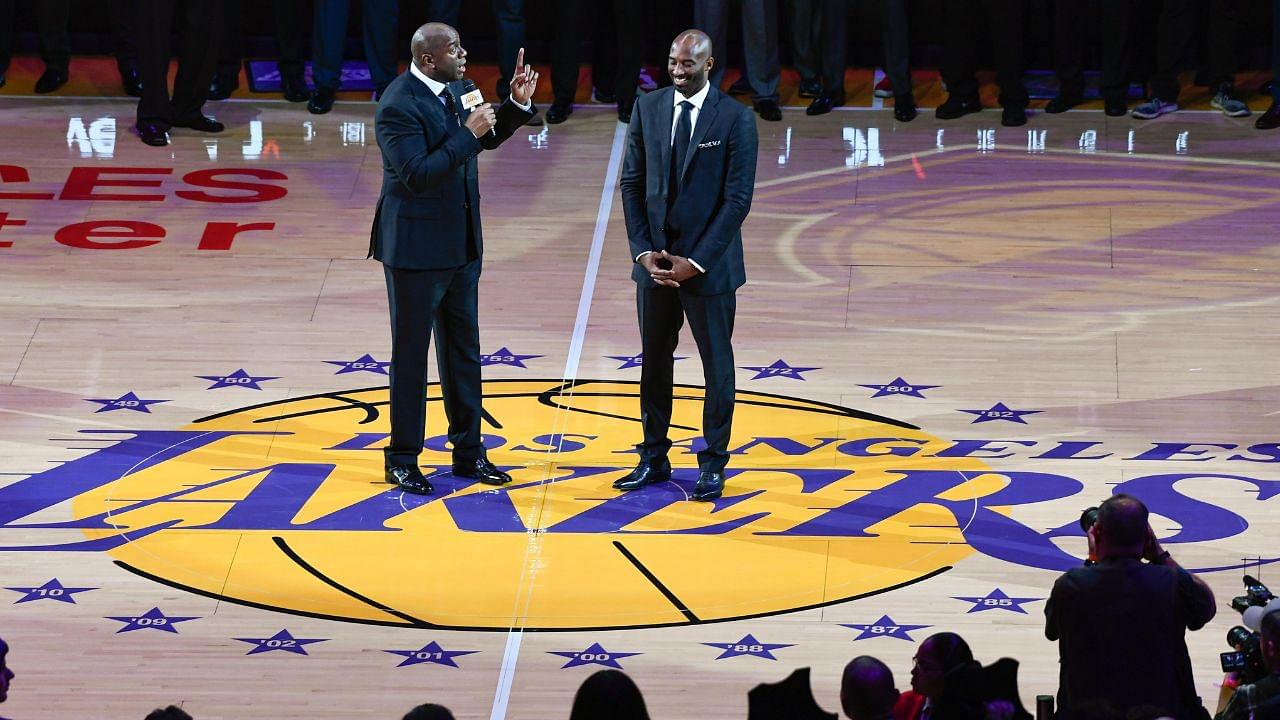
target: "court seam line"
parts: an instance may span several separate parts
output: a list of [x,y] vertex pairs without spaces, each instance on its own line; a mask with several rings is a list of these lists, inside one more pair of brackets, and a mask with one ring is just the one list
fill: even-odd
[[[619,122],[615,127],[591,244],[584,273],[583,284],[565,366],[562,382],[570,388],[576,383],[580,360],[606,234],[616,192],[624,144],[629,127]],[[523,636],[525,613],[532,598],[533,584],[530,583],[524,611],[513,614],[513,625],[508,634],[490,716],[490,720],[505,720],[507,709]],[[536,523],[529,525],[529,539],[522,568],[521,587],[526,579],[526,575],[537,571],[532,567],[530,555],[539,551],[541,534]],[[551,466],[549,462],[545,481],[550,480]],[[532,511],[536,512],[542,503],[536,503]],[[545,503],[545,492],[541,498]]]
[[626,557],[663,596],[667,598],[686,619],[693,623],[701,622],[700,618],[690,609],[668,588],[632,553],[619,541],[614,540],[613,544],[618,551]]

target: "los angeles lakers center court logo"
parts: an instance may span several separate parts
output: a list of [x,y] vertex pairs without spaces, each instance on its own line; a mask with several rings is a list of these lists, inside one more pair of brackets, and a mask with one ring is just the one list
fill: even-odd
[[[998,495],[1003,483],[976,458],[920,456],[919,449],[941,441],[910,425],[834,405],[740,390],[726,496],[712,504],[687,501],[695,480],[702,391],[678,386],[673,426],[675,479],[622,495],[609,485],[635,463],[637,385],[630,382],[542,380],[486,382],[485,442],[491,459],[514,476],[513,484],[497,489],[445,474],[432,479],[437,493],[428,497],[404,494],[381,480],[387,424],[386,387],[330,393],[250,407],[202,419],[179,431],[141,434],[115,446],[115,475],[75,495],[71,510],[92,542],[127,536],[102,546],[126,568],[160,582],[231,601],[298,614],[376,624],[477,629],[508,629],[516,615],[530,629],[627,628],[715,621],[785,612],[848,600],[931,577],[974,551],[962,535],[964,507],[988,512],[976,499]],[[450,460],[438,387],[428,394],[430,425],[422,469],[448,469]]]

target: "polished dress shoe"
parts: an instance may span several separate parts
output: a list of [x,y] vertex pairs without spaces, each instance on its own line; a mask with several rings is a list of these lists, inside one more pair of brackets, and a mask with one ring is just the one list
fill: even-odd
[[1268,110],[1264,113],[1256,120],[1255,125],[1256,129],[1265,130],[1274,129],[1280,126],[1280,100],[1273,100]]
[[975,97],[962,97],[951,95],[945,102],[936,109],[935,114],[937,119],[946,120],[956,119],[968,114],[980,112],[982,108],[980,100]]
[[895,120],[902,122],[909,122],[917,117],[917,109],[912,95],[897,95],[895,99],[893,111]]
[[1114,117],[1122,117],[1128,114],[1127,100],[1123,97],[1111,97],[1104,100],[1104,111],[1107,116]]
[[406,492],[422,495],[427,495],[433,493],[433,487],[416,466],[390,466],[385,468],[385,479],[387,483],[396,485]]
[[224,124],[202,114],[198,114],[193,116],[179,120],[175,120],[172,124],[176,127],[180,127],[208,133],[219,133],[225,130]]
[[167,129],[161,127],[155,124],[149,123],[135,126],[141,140],[145,144],[158,147],[165,146],[169,144]]
[[300,73],[282,74],[281,85],[281,91],[285,100],[289,102],[303,102],[308,100],[310,96],[304,76]]
[[545,119],[548,124],[559,124],[565,122],[572,113],[572,105],[567,103],[562,103],[556,102],[549,107],[545,114]]
[[805,111],[806,115],[811,116],[823,115],[829,113],[833,107],[842,106],[845,102],[845,98],[841,96],[822,95],[812,101]]
[[699,476],[692,498],[696,501],[710,501],[721,497],[725,482],[723,472],[702,471]]
[[816,98],[822,95],[822,87],[821,83],[814,80],[809,80],[800,82],[798,93],[799,97],[804,98]]
[[1006,127],[1017,127],[1025,125],[1027,121],[1026,109],[1021,107],[1005,107],[1002,111],[1002,125]]
[[208,96],[208,100],[224,100],[230,97],[235,90],[238,89],[238,74],[218,74],[212,79]]
[[1045,112],[1049,114],[1059,114],[1068,111],[1084,102],[1083,96],[1075,93],[1059,93],[1046,104],[1045,108]]
[[486,458],[482,457],[471,461],[455,461],[452,466],[452,472],[454,476],[477,480],[484,484],[495,485],[503,485],[511,482],[513,478],[508,474],[501,471]]
[[66,84],[68,80],[68,72],[67,68],[47,68],[35,84],[34,91],[39,94],[44,94],[54,92]]
[[331,111],[333,107],[335,98],[335,89],[324,87],[317,87],[311,94],[307,106],[308,111],[312,114],[325,114]]
[[624,108],[620,106],[617,111],[618,121],[624,124],[629,124],[631,119],[632,109],[631,107]]
[[142,93],[142,84],[136,67],[129,65],[123,65],[118,67],[121,82],[124,92],[131,97],[140,97]]
[[613,104],[617,102],[617,95],[614,93],[601,90],[598,87],[593,89],[593,98],[595,102],[605,104]]
[[627,491],[638,489],[650,484],[671,480],[671,470],[669,465],[656,465],[642,460],[631,472],[614,482],[612,488]]
[[782,120],[782,112],[777,102],[773,100],[762,100],[754,103],[754,108],[761,118],[767,121],[776,122]]

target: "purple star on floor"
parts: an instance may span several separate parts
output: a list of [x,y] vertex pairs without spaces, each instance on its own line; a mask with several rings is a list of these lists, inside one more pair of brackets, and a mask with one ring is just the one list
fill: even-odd
[[881,385],[867,384],[862,384],[858,386],[878,391],[870,397],[875,398],[891,395],[901,395],[925,399],[922,391],[938,388],[942,386],[922,385],[912,385],[899,376],[889,383]]
[[859,636],[853,639],[856,641],[870,638],[885,637],[890,637],[902,640],[915,642],[908,632],[932,626],[928,625],[920,625],[898,624],[887,615],[882,615],[880,619],[871,624],[841,624],[845,627],[860,631]]
[[[604,356],[610,359],[619,360],[622,364],[617,369],[621,370],[636,367],[642,367],[643,353],[632,356]],[[674,356],[673,361],[686,360],[689,356]]]
[[979,416],[970,424],[975,424],[999,420],[1027,424],[1021,416],[1040,413],[1044,411],[1032,410],[1012,410],[1001,402],[997,403],[987,410],[975,410],[963,409],[959,411]]
[[148,400],[140,399],[135,393],[131,391],[115,399],[86,399],[86,401],[104,405],[94,413],[110,412],[117,410],[130,410],[150,414],[148,405],[169,402],[169,400]]
[[215,383],[207,389],[212,390],[227,387],[240,387],[255,390],[262,390],[258,383],[276,379],[280,376],[251,376],[243,369],[239,369],[230,374],[221,376],[195,376]]
[[1001,589],[997,588],[984,597],[969,597],[951,596],[955,599],[975,604],[966,614],[991,610],[1001,609],[1022,614],[1027,614],[1026,610],[1020,606],[1025,603],[1043,600],[1045,598],[1019,598],[1007,596]]
[[608,652],[598,643],[594,643],[584,650],[575,652],[554,651],[548,653],[562,657],[569,658],[569,662],[562,666],[563,669],[584,665],[594,664],[612,668],[623,669],[618,661],[624,658],[638,655],[643,653],[632,653]]
[[386,369],[390,366],[391,362],[376,361],[371,355],[366,353],[356,360],[352,361],[325,361],[326,363],[340,366],[341,369],[334,374],[336,375],[357,372],[368,372],[383,375],[389,375]]
[[772,660],[778,660],[770,651],[795,646],[791,644],[773,644],[761,643],[752,634],[748,634],[736,643],[701,643],[724,651],[716,660],[740,656],[752,656]]
[[277,650],[301,655],[308,656],[304,646],[310,644],[328,641],[325,639],[310,639],[294,638],[287,629],[283,629],[270,638],[233,638],[239,641],[257,645],[245,655],[251,655],[270,652]]
[[458,668],[459,666],[453,658],[476,653],[480,651],[445,651],[437,642],[433,641],[416,650],[385,650],[384,652],[401,656],[405,658],[397,667],[402,667],[425,663],[435,664]]
[[178,634],[175,624],[201,618],[193,616],[166,616],[157,606],[139,616],[111,616],[104,618],[125,623],[124,627],[116,631],[117,634],[144,629],[154,629],[165,632]]
[[820,367],[808,367],[790,366],[784,360],[780,359],[767,366],[741,366],[741,369],[749,370],[758,373],[750,380],[755,380],[773,377],[784,377],[795,380],[804,381],[802,373],[821,369]]
[[500,365],[505,365],[527,369],[523,361],[543,357],[542,355],[522,355],[511,352],[508,348],[503,346],[496,353],[481,356],[481,366]]
[[7,587],[6,589],[24,594],[24,597],[16,601],[15,604],[44,600],[51,600],[71,604],[77,604],[73,596],[77,593],[99,589],[92,587],[67,587],[62,585],[58,579],[54,578],[38,587]]

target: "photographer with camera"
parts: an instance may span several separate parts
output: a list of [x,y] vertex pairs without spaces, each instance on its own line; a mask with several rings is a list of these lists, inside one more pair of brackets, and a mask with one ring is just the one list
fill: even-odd
[[1153,706],[1180,720],[1209,717],[1196,694],[1184,635],[1186,629],[1197,630],[1214,617],[1217,608],[1212,592],[1204,582],[1182,569],[1158,543],[1148,521],[1146,505],[1130,495],[1116,494],[1099,505],[1094,521],[1090,508],[1082,519],[1096,563],[1067,571],[1056,582],[1045,607],[1047,639],[1059,642],[1060,655],[1059,720],[1072,718],[1074,709],[1088,703],[1107,703],[1122,715],[1139,706]]
[[1259,633],[1258,648],[1266,673],[1247,684],[1240,685],[1228,699],[1224,708],[1215,716],[1215,720],[1275,720],[1280,718],[1280,611],[1272,610],[1262,617]]

